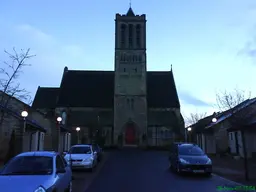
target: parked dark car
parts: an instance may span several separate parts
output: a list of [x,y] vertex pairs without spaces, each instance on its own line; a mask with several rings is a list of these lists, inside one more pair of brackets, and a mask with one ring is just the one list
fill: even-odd
[[101,161],[103,155],[103,151],[101,147],[97,144],[92,144],[93,150],[94,151],[98,152],[97,153],[97,157],[99,162]]
[[198,145],[189,143],[173,143],[171,146],[169,153],[169,165],[170,169],[174,170],[178,173],[186,172],[197,173],[202,173],[208,176],[210,176],[212,172],[212,162],[211,160]]

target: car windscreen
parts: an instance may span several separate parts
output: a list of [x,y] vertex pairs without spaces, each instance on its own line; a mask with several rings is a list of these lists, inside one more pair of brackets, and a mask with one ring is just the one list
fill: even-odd
[[69,152],[71,154],[91,154],[91,148],[88,146],[80,146],[78,147],[72,147]]
[[191,145],[185,145],[183,146],[179,146],[178,151],[179,155],[186,155],[191,156],[189,155],[194,156],[192,155],[197,156],[203,155],[205,154],[201,148],[197,146]]
[[20,157],[16,157],[9,161],[3,169],[1,173],[1,175],[48,175],[52,174],[53,170],[53,157],[41,156],[18,156]]

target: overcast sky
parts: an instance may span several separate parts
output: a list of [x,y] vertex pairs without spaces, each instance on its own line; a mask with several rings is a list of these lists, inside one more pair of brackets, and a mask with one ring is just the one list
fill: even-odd
[[[206,112],[210,114],[214,111],[215,98],[216,92],[237,88],[252,92],[252,96],[256,96],[256,88],[255,84],[256,72],[256,0],[216,0],[212,1],[200,0],[164,0],[160,1],[150,0],[133,0],[132,5],[135,14],[147,14],[147,62],[148,69],[157,71],[170,70],[172,63],[177,88],[181,103],[181,109],[184,116],[192,112]],[[24,72],[20,79],[23,87],[30,91],[34,97],[37,86],[59,86],[64,67],[68,65],[68,69],[93,70],[114,70],[114,21],[116,13],[125,14],[129,7],[129,0],[95,0],[91,1],[79,0],[68,1],[62,0],[46,0],[42,1],[28,0],[9,0],[0,2],[0,60],[7,60],[3,53],[4,49],[11,51],[12,47],[19,49],[31,48],[31,54],[37,54],[34,58],[30,60],[31,67],[24,68]]]

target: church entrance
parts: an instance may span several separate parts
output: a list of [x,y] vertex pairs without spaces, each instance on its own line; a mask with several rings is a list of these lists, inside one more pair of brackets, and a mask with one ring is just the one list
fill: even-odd
[[129,123],[126,125],[125,134],[125,145],[136,145],[136,131],[135,124],[133,123]]

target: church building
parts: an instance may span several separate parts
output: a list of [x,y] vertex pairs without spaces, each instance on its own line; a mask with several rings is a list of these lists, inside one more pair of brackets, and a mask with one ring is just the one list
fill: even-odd
[[[131,7],[126,14],[116,14],[115,23],[115,48],[114,71],[71,70],[65,67],[60,85],[59,87],[38,87],[32,107],[45,113],[46,116],[51,116],[55,118],[61,115],[62,119],[61,126],[68,130],[72,130],[72,144],[76,144],[77,142],[86,143],[90,142],[93,137],[98,134],[104,137],[106,146],[126,146],[135,145],[140,146],[144,145],[153,146],[166,145],[168,142],[179,139],[184,137],[184,121],[180,111],[180,104],[176,88],[172,69],[169,71],[147,71],[146,46],[146,14],[135,15]],[[76,127],[80,127],[79,138],[76,132]]]

